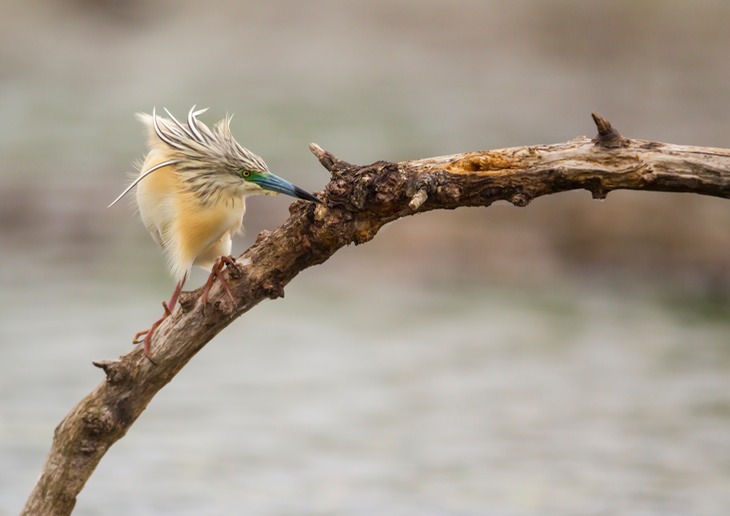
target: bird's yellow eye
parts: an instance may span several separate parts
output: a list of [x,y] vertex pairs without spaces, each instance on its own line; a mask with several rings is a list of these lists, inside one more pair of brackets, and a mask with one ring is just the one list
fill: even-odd
[[248,178],[251,174],[251,172],[245,169],[240,171],[240,176],[243,178]]

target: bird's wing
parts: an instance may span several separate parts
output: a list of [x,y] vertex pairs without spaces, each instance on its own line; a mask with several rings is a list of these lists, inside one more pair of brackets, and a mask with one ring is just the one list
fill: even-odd
[[[176,201],[180,190],[180,179],[169,164],[159,167],[153,161],[154,157],[151,152],[144,164],[140,178],[145,174],[145,170],[154,169],[158,171],[154,174],[148,175],[137,185],[136,198],[140,215],[144,225],[156,243],[169,253],[175,244],[175,238],[173,225],[177,215]],[[168,162],[163,160],[162,164]]]

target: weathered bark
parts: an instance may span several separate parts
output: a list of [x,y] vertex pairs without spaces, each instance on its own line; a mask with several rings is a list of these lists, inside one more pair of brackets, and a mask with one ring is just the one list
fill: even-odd
[[488,206],[498,200],[506,200],[517,206],[525,206],[536,197],[574,189],[588,189],[598,199],[617,189],[685,192],[730,198],[730,150],[685,146],[624,138],[601,117],[593,115],[600,134],[592,140],[583,136],[564,143],[475,152],[397,163],[381,161],[364,166],[350,165],[313,144],[309,147],[333,178],[323,191],[323,206],[297,201],[290,208],[290,217],[276,230],[263,232],[241,258],[250,258],[251,264],[226,273],[236,299],[235,303],[215,284],[210,294],[208,308],[202,309],[199,290],[181,295],[181,307],[158,328],[152,343],[153,365],[138,348],[115,360],[94,362],[105,371],[107,377],[68,414],[55,430],[52,448],[41,475],[22,514],[29,515],[70,515],[80,491],[109,447],[125,434],[157,392],[167,384],[204,345],[235,319],[266,298],[283,297],[285,286],[303,269],[324,262],[339,249],[351,243],[359,244],[371,240],[384,224],[405,216],[436,209],[452,209],[463,206]]

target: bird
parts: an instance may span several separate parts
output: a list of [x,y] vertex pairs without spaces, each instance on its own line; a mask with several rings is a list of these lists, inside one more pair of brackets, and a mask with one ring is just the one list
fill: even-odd
[[152,361],[150,346],[154,331],[174,310],[183,287],[194,265],[211,271],[201,297],[205,308],[209,289],[217,277],[227,294],[234,298],[221,273],[225,266],[237,268],[236,260],[231,257],[232,236],[242,231],[246,197],[258,194],[270,195],[283,194],[315,203],[323,202],[310,193],[273,174],[262,158],[237,142],[230,129],[231,116],[227,116],[210,128],[197,118],[207,110],[192,106],[184,123],[177,120],[168,109],[163,108],[168,118],[158,115],[153,107],[152,113],[138,113],[137,117],[147,129],[147,152],[138,168],[140,173],[109,206],[113,206],[136,186],[136,205],[144,226],[163,251],[176,284],[169,301],[163,303],[164,313],[149,329],[138,332],[133,339],[134,344],[143,343],[144,355]]

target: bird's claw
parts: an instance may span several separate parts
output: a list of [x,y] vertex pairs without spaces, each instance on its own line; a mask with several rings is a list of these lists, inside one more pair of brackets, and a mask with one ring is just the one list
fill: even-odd
[[222,256],[217,259],[205,284],[201,298],[203,309],[204,310],[208,303],[208,298],[209,292],[215,278],[217,278],[233,304],[236,302],[235,296],[233,294],[228,283],[222,273],[225,266],[229,271],[229,275],[234,278],[240,277],[242,271],[239,265],[232,256]]
[[136,333],[134,337],[132,342],[134,345],[139,344],[144,340],[140,340],[140,337],[147,335],[150,331],[148,328],[147,330],[143,330]]
[[162,304],[164,311],[165,317],[170,316],[172,313],[171,309],[165,301],[163,301]]
[[[166,305],[163,301],[163,306],[165,306],[167,312],[148,329],[137,332],[133,338],[133,344],[137,345],[138,344],[143,343],[144,355],[154,366],[157,363],[152,359],[150,351],[150,345],[152,336],[157,327],[166,319],[169,314],[169,309],[168,311]],[[140,337],[144,336],[144,338]]]
[[154,322],[149,329],[137,332],[133,338],[133,344],[138,344],[143,343],[144,353],[145,357],[154,365],[157,363],[151,358],[150,348],[152,336],[159,325],[168,317],[172,315],[172,311],[175,307],[180,293],[184,284],[187,274],[185,274],[181,280],[177,284],[169,301],[163,301],[162,304],[164,312],[161,318]]
[[[225,266],[225,268],[229,270],[229,274],[232,278],[236,279],[240,277],[242,273],[241,267],[236,259],[231,256],[221,256],[220,260]],[[221,270],[224,268],[221,266]]]

